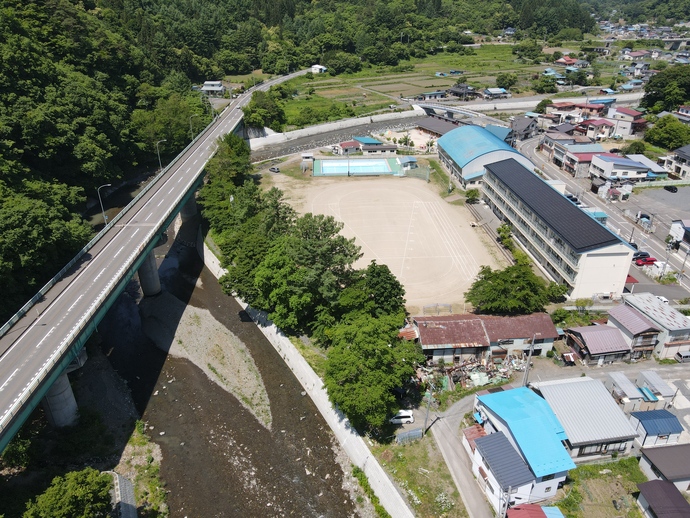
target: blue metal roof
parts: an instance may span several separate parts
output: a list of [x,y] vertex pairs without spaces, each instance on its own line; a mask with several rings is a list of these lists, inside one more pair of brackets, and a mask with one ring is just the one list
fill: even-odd
[[663,435],[678,434],[683,431],[683,427],[676,416],[664,409],[665,410],[655,410],[631,412],[631,415],[639,420],[648,434],[656,436]]
[[550,506],[548,507],[542,507],[542,511],[543,511],[546,518],[564,518],[564,516],[560,509],[557,507]]
[[503,420],[510,429],[519,449],[535,475],[540,477],[574,469],[575,465],[562,443],[567,437],[562,425],[545,400],[526,387],[521,387],[514,389],[478,396],[479,401]]
[[362,137],[356,136],[352,139],[362,144],[367,145],[378,145],[382,144],[381,142],[373,138],[369,137]]
[[403,155],[403,156],[398,157],[398,161],[402,164],[407,163],[416,163],[417,161],[416,157],[412,156],[407,156]]
[[496,125],[488,125],[484,128],[497,137],[504,141],[510,132],[510,128],[505,127]]
[[459,127],[447,133],[438,139],[437,145],[445,151],[455,162],[458,166],[462,168],[472,161],[481,156],[494,151],[508,151],[519,155],[518,151],[510,146],[501,139],[486,129],[479,126],[469,125],[467,126]]

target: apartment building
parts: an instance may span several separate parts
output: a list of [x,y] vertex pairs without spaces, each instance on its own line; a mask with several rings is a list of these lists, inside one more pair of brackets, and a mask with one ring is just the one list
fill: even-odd
[[568,297],[572,299],[596,297],[618,299],[623,292],[633,251],[631,247],[590,216],[585,213],[536,175],[511,158],[486,165],[484,177],[484,199],[497,216],[511,225],[516,240],[546,275],[555,281],[568,286]]

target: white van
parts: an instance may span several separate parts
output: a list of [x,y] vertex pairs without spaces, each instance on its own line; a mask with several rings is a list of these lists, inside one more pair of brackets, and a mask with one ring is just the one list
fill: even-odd
[[683,351],[681,352],[677,352],[674,357],[677,362],[683,363],[690,362],[690,351]]

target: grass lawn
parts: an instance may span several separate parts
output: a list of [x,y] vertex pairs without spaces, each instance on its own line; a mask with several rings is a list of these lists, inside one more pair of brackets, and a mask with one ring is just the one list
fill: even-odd
[[449,518],[468,516],[459,494],[441,454],[432,436],[428,435],[424,438],[406,445],[398,445],[394,443],[386,445],[377,445],[370,447],[373,453],[385,469],[394,479],[405,494],[413,509],[416,516],[422,518],[443,516]]
[[555,503],[561,510],[567,518],[643,518],[633,494],[637,492],[637,483],[646,482],[646,477],[639,468],[636,458],[630,457],[616,462],[580,466],[569,472],[568,481],[562,490],[565,496]]

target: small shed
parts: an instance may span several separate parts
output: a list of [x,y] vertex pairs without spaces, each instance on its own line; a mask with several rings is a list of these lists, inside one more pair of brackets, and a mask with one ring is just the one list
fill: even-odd
[[637,386],[631,381],[627,377],[623,372],[610,372],[607,379],[604,383],[606,388],[616,401],[621,409],[626,413],[639,410],[649,410],[655,408],[643,408],[645,401],[642,394]]
[[667,410],[653,410],[632,412],[630,416],[630,420],[634,429],[638,432],[639,436],[635,441],[644,447],[677,444],[684,429],[676,416],[672,414]]
[[324,73],[327,71],[327,67],[317,64],[311,66],[311,71],[313,74],[317,74]]
[[660,377],[658,373],[652,370],[643,370],[645,371],[640,371],[636,380],[636,385],[643,389],[647,389],[656,397],[663,402],[662,408],[667,408],[673,405],[674,398],[677,392],[677,389],[671,387]]

